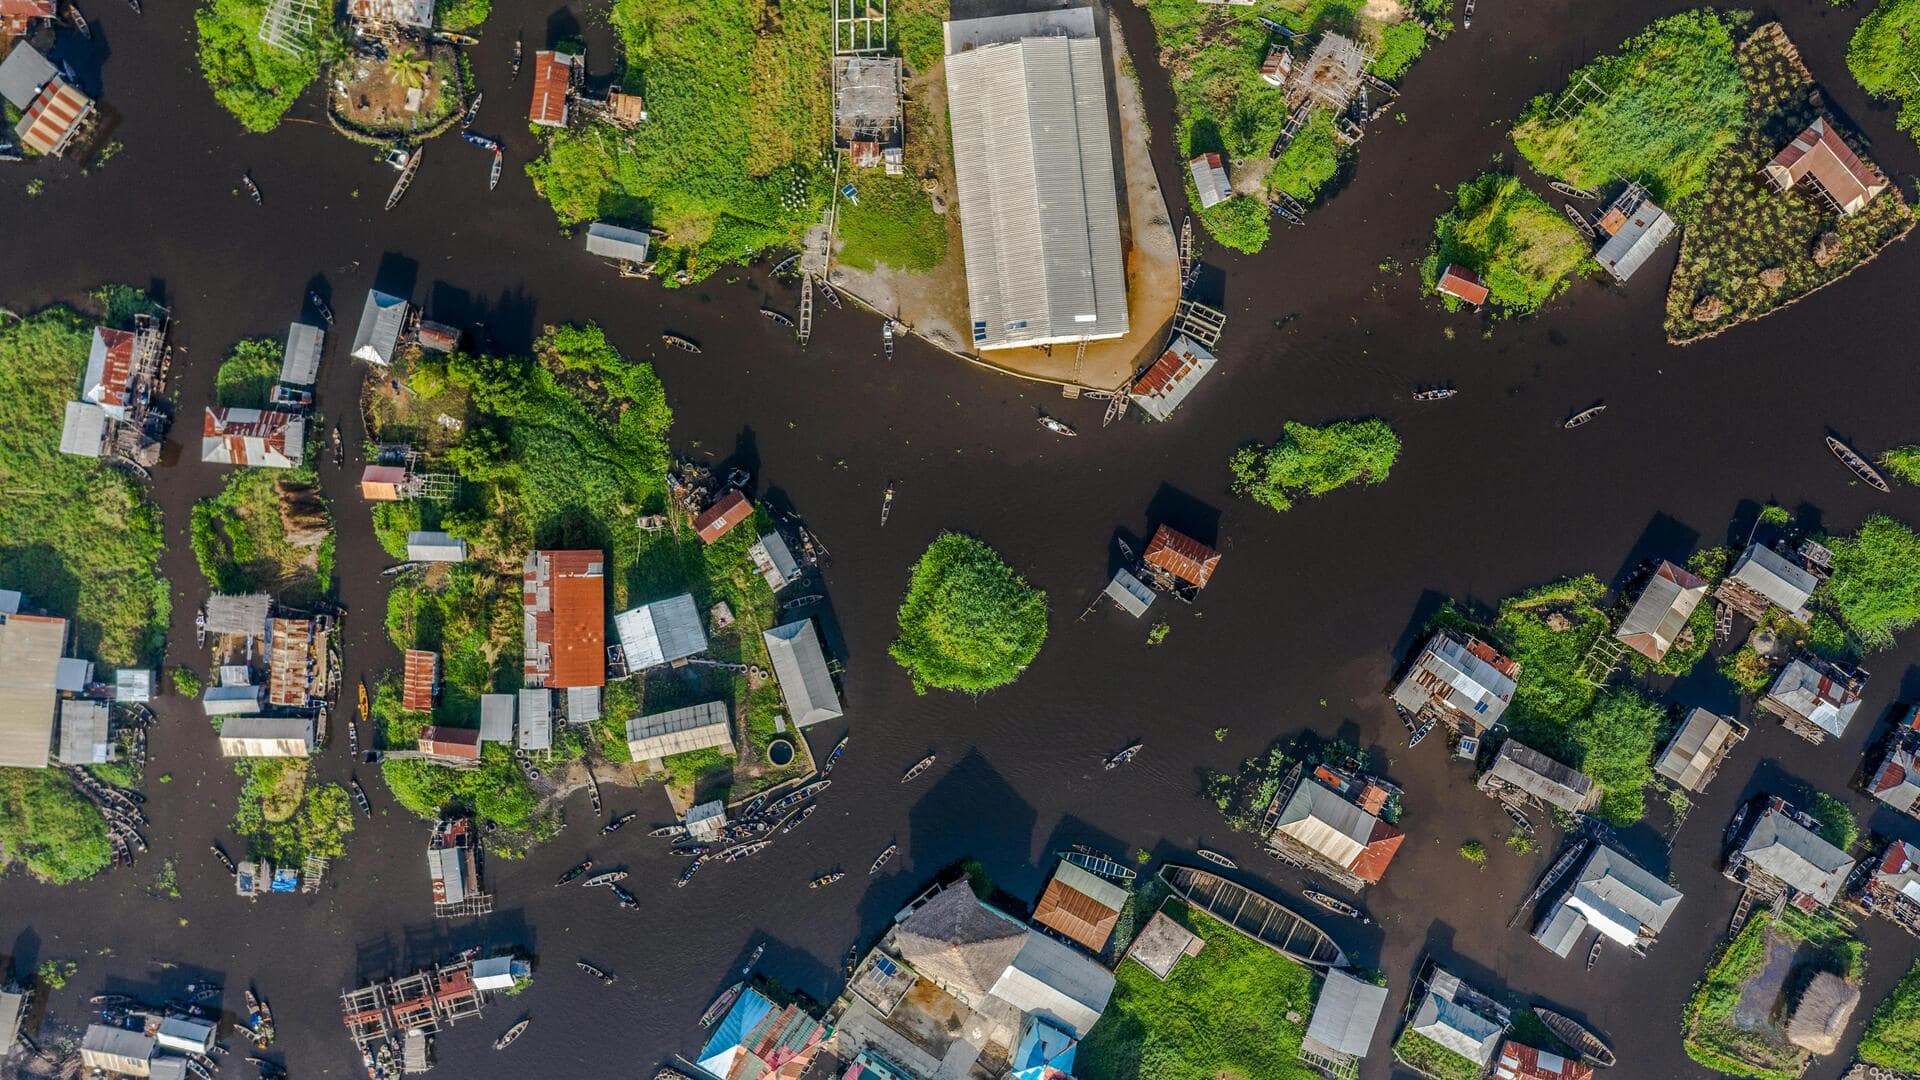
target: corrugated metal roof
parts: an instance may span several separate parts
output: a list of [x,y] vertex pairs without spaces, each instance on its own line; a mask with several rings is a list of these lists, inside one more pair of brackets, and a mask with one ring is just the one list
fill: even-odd
[[1208,209],[1231,198],[1234,194],[1223,159],[1220,154],[1209,152],[1193,158],[1189,163],[1189,170],[1196,188],[1201,208]]
[[1222,557],[1212,549],[1162,523],[1156,530],[1145,550],[1142,561],[1197,587],[1206,587]]
[[23,39],[17,41],[4,60],[0,60],[0,96],[23,112],[32,105],[42,88],[57,77],[57,69],[36,49]]
[[1649,579],[1613,636],[1657,663],[1673,645],[1707,591],[1707,582],[1673,563],[1663,560]]
[[1701,708],[1694,708],[1663,752],[1656,764],[1656,772],[1691,792],[1702,791],[1711,773],[1720,759],[1745,733],[1745,729],[1731,720]]
[[1389,989],[1359,979],[1338,967],[1328,971],[1306,1033],[1307,1038],[1336,1053],[1358,1057],[1366,1055],[1386,1003]]
[[778,532],[763,534],[749,549],[749,556],[757,570],[773,591],[778,592],[798,578],[802,572],[784,539]]
[[536,51],[534,59],[533,84],[529,115],[530,122],[545,126],[566,127],[568,119],[568,100],[575,57],[570,54],[546,50]]
[[1182,333],[1176,337],[1166,350],[1133,384],[1129,392],[1131,399],[1156,420],[1167,420],[1198,384],[1216,366],[1217,360],[1212,353]]
[[[987,349],[1121,336],[1128,330],[1126,285],[1120,240],[1104,56],[1089,14],[1073,36],[1033,37],[981,45],[946,57],[949,109],[974,348]],[[965,34],[969,20],[948,24],[949,42]]]
[[1754,544],[1748,547],[1729,575],[1729,579],[1740,582],[1791,614],[1803,608],[1818,584],[1818,578],[1785,556],[1764,545]]
[[392,22],[420,29],[429,30],[433,29],[435,9],[434,0],[349,0],[348,11],[351,17],[357,19]]
[[1488,287],[1471,269],[1457,264],[1449,264],[1438,280],[1436,287],[1437,291],[1454,297],[1477,307],[1485,303],[1489,295]]
[[1856,212],[1888,185],[1884,177],[1861,161],[1823,116],[1817,118],[1770,161],[1766,171],[1782,189],[1792,187],[1798,180],[1809,176],[1848,214]]
[[1073,864],[1061,861],[1034,909],[1033,921],[1057,931],[1095,953],[1102,951],[1110,938],[1127,898],[1126,891]]
[[1767,692],[1765,702],[1805,719],[1830,735],[1842,736],[1861,705],[1862,697],[1850,687],[1842,674],[1811,658],[1796,658],[1785,667]]
[[816,630],[811,619],[803,619],[776,627],[762,633],[791,721],[797,729],[844,715]]
[[476,729],[455,728],[435,725],[423,729],[418,738],[418,748],[420,752],[439,756],[477,760],[481,753],[479,733]]
[[92,98],[57,77],[45,86],[14,130],[22,144],[43,154],[56,155],[63,151],[67,143],[94,109]]
[[1623,914],[1650,934],[1656,934],[1664,927],[1683,897],[1680,892],[1618,851],[1604,844],[1598,844],[1580,870],[1569,902],[1580,908],[1590,921],[1603,926],[1618,919],[1602,918],[1612,912]]
[[54,688],[60,656],[66,639],[67,621],[59,618],[13,614],[0,617],[0,766],[38,768],[47,766],[56,725],[56,696]]
[[1642,201],[1600,248],[1597,259],[1617,281],[1626,282],[1664,241],[1676,226],[1672,218],[1651,201]]
[[435,848],[429,847],[426,853],[430,875],[434,888],[435,902],[441,904],[456,904],[465,900],[467,895],[467,885],[464,872],[463,849],[456,847]]
[[268,700],[272,705],[286,707],[304,707],[310,701],[313,671],[312,654],[314,627],[313,619],[277,617],[269,620],[267,652],[269,663]]
[[629,671],[638,671],[685,658],[705,651],[707,643],[701,617],[691,595],[684,593],[620,613],[614,619]]
[[1117,569],[1104,591],[1106,595],[1114,600],[1117,606],[1138,618],[1144,615],[1155,599],[1155,594],[1126,568]]
[[[1026,1013],[1043,1016],[1077,1037],[1084,1037],[1099,1019],[1113,992],[1114,974],[1090,958],[1038,932],[1027,930],[1022,946],[995,983],[990,993]],[[962,883],[960,891],[971,891]]]
[[1835,899],[1855,862],[1847,855],[1778,809],[1769,807],[1753,826],[1740,851],[1748,861],[1802,893],[1814,897],[1825,905]]
[[750,503],[739,489],[731,489],[711,506],[694,518],[693,525],[703,542],[711,544],[751,517],[753,511]]
[[111,760],[112,744],[109,738],[110,723],[108,707],[102,702],[82,699],[68,699],[60,702],[58,725],[58,759],[62,764],[73,765],[97,764]]
[[209,716],[235,716],[255,712],[265,705],[265,687],[246,685],[221,685],[204,688],[201,699],[204,712]]
[[103,452],[106,435],[107,416],[94,402],[66,402],[59,450],[63,453],[90,458],[99,458]]
[[465,561],[467,554],[466,542],[441,531],[410,531],[407,537],[407,557],[410,561],[443,562],[455,563]]
[[545,689],[522,689],[518,695],[518,748],[526,750],[541,750],[550,749],[552,742],[552,692]]
[[647,260],[652,236],[647,232],[594,221],[589,226],[586,242],[586,250],[591,254],[606,258],[621,259],[636,263],[643,263]]
[[303,416],[283,411],[209,406],[205,411],[201,444],[202,462],[276,468],[293,468],[303,464],[305,423]]
[[483,694],[480,699],[480,729],[482,742],[510,742],[514,737],[516,697],[512,694]]
[[385,365],[391,362],[406,321],[409,305],[405,299],[371,288],[363,307],[363,312],[350,348],[350,355],[363,361]]
[[423,650],[406,650],[403,659],[402,708],[411,711],[429,712],[433,709],[434,692],[438,682],[439,666],[439,657],[437,653]]
[[681,753],[704,749],[722,749],[729,754],[734,753],[728,707],[724,701],[712,701],[627,720],[626,733],[630,755],[634,761],[655,760]]
[[313,386],[316,382],[321,361],[324,339],[324,329],[295,321],[290,325],[283,353],[283,360],[279,377],[280,382],[298,386]]
[[234,715],[226,718],[221,724],[219,736],[220,749],[223,756],[249,758],[288,757],[310,757],[313,751],[315,720],[311,717],[273,717],[250,715]]
[[1597,802],[1599,793],[1591,779],[1583,773],[1510,738],[1503,743],[1480,783],[1483,788],[1496,787],[1490,781],[1504,782],[1549,805],[1573,813],[1585,811]]
[[210,634],[244,634],[258,637],[265,633],[273,602],[271,597],[262,593],[218,594],[209,597],[205,605],[205,630]]
[[605,556],[598,550],[568,551],[544,550],[530,553],[523,567],[523,594],[525,653],[523,670],[527,680],[555,688],[605,685]]

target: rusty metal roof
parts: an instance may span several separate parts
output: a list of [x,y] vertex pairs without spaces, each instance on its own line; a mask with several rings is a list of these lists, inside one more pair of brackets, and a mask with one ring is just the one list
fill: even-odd
[[1197,587],[1204,587],[1209,581],[1221,558],[1218,553],[1195,540],[1163,524],[1157,528],[1142,558],[1147,563]]

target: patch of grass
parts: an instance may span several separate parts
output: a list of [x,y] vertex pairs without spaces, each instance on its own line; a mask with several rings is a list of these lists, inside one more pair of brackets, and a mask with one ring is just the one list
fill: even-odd
[[1536,841],[1524,832],[1517,829],[1509,834],[1505,841],[1506,846],[1515,854],[1523,856],[1531,855],[1537,848]]
[[107,869],[112,861],[105,822],[95,804],[79,793],[65,774],[55,769],[0,768],[0,871],[18,864],[38,880],[53,884],[65,884],[87,879]]
[[1912,484],[1920,484],[1920,446],[1908,446],[1888,450],[1881,456],[1880,463],[1883,468],[1897,478]]
[[917,561],[898,618],[901,633],[888,650],[912,678],[917,694],[931,687],[979,694],[1014,681],[1036,657],[1048,632],[1046,595],[1018,576],[987,544],[970,536],[949,532],[941,534]]
[[1242,446],[1230,460],[1233,491],[1279,511],[1289,510],[1297,498],[1318,496],[1353,483],[1372,485],[1386,480],[1399,452],[1401,443],[1391,427],[1381,419],[1336,422],[1317,428],[1289,420],[1280,441],[1270,446]]
[[1757,695],[1763,693],[1770,684],[1774,676],[1773,666],[1748,644],[1720,661],[1718,669],[1722,675],[1747,694]]
[[216,373],[215,399],[220,406],[264,409],[270,405],[272,392],[278,381],[281,358],[281,345],[265,338],[243,340],[231,350]]
[[338,858],[346,854],[345,837],[355,829],[349,792],[339,784],[316,784],[311,760],[296,758],[261,758],[236,760],[234,769],[243,782],[232,828],[246,840],[250,853],[279,865],[297,865],[308,857]]
[[442,690],[433,712],[447,725],[466,726],[477,716],[481,694],[519,690],[523,644],[520,580],[518,575],[504,576],[485,565],[463,564],[448,568],[445,573],[412,577],[395,585],[389,596],[386,620],[387,634],[397,649],[424,649],[441,655]]
[[[1447,265],[1457,263],[1477,273],[1489,288],[1489,301],[1508,316],[1531,314],[1566,288],[1572,275],[1591,262],[1591,248],[1570,222],[1515,177],[1489,172],[1458,188],[1454,207],[1435,221],[1435,238],[1422,265],[1423,282],[1431,291]],[[1457,310],[1462,302],[1448,295],[1440,298],[1448,310]]]
[[842,199],[837,232],[843,243],[839,256],[840,261],[857,269],[870,271],[883,263],[897,270],[912,272],[929,270],[940,264],[946,254],[948,237],[945,217],[935,213],[929,199],[912,176],[888,176],[881,172],[869,171],[858,178],[859,204],[854,206]]
[[[470,813],[516,833],[537,829],[541,799],[513,760],[509,747],[489,742],[483,749],[480,766],[470,769],[455,769],[416,759],[388,759],[381,764],[383,776],[392,794],[402,806],[430,821],[451,810]],[[432,715],[402,710],[398,681],[389,677],[378,685],[371,704],[382,747],[413,748],[421,731],[432,723]]]
[[1807,802],[1805,809],[1820,825],[1818,832],[1827,842],[1844,852],[1851,850],[1858,837],[1858,825],[1850,807],[1844,800],[1820,791],[1815,791]]
[[[52,307],[0,326],[0,423],[8,434],[0,448],[0,582],[24,593],[33,605],[71,620],[72,655],[89,656],[114,666],[151,665],[161,652],[172,600],[158,566],[163,543],[159,512],[136,482],[99,462],[58,452],[65,403],[78,398],[95,322],[66,307]],[[120,326],[147,302],[144,294],[125,289],[104,291],[95,298],[107,311],[107,324]]]
[[1920,0],[1882,0],[1860,24],[1852,37],[1847,57],[1848,68],[1864,90],[1877,97],[1894,99],[1901,103],[1897,121],[1900,128],[1920,140],[1920,85],[1915,84],[1915,75],[1920,66],[1915,43],[1920,40]]
[[384,552],[395,559],[406,559],[408,551],[407,541],[411,532],[427,529],[427,517],[439,518],[437,504],[422,499],[408,499],[397,501],[376,503],[372,510],[373,533]]
[[1145,642],[1149,647],[1158,645],[1164,641],[1170,632],[1170,624],[1162,620],[1153,625],[1150,629]]
[[[1336,178],[1348,153],[1336,138],[1332,112],[1323,108],[1315,108],[1311,113],[1307,122],[1275,163],[1267,179],[1267,190],[1284,192],[1304,204],[1311,204],[1326,185]],[[1403,22],[1400,26],[1418,26]]]
[[1458,851],[1462,858],[1472,864],[1482,865],[1487,861],[1488,853],[1484,844],[1478,840],[1468,840],[1461,844]]
[[888,12],[894,39],[894,49],[914,75],[924,73],[940,62],[944,53],[944,23],[949,17],[949,0],[893,0]]
[[734,772],[734,758],[716,747],[669,756],[661,762],[669,783],[703,795],[719,788],[715,797],[724,797]]
[[1372,75],[1391,82],[1401,77],[1426,50],[1430,35],[1418,21],[1408,20],[1386,27],[1381,34],[1379,51],[1370,68]]
[[1469,1059],[1435,1042],[1407,1026],[1393,1044],[1394,1056],[1405,1064],[1439,1080],[1477,1080],[1486,1071]]
[[1864,1033],[1856,1055],[1868,1063],[1906,1073],[1920,1073],[1920,964],[1915,964],[1875,1011]]
[[[1271,212],[1260,200],[1244,196],[1236,196],[1199,211],[1198,217],[1202,225],[1216,242],[1227,248],[1249,254],[1258,252],[1268,240],[1271,227]],[[1198,207],[1198,197],[1190,176],[1186,183],[1189,205]]]
[[319,509],[330,530],[332,518],[318,492],[318,476],[310,469],[277,470],[243,468],[231,472],[220,494],[198,501],[193,508],[190,539],[200,570],[218,593],[270,592],[293,606],[309,603],[327,594],[332,586],[332,537],[315,547],[291,542],[282,513],[283,497],[297,495]]
[[1311,1014],[1315,978],[1309,970],[1176,901],[1163,907],[1166,915],[1201,938],[1205,946],[1198,955],[1183,958],[1164,983],[1138,964],[1122,963],[1115,972],[1115,989],[1104,1014],[1079,1047],[1076,1074],[1087,1080],[1212,1080],[1219,1077],[1258,1077],[1262,1080],[1311,1080],[1319,1075],[1297,1058],[1305,1024],[1288,1021],[1286,1013]]
[[1833,573],[1824,586],[1825,595],[1853,635],[1864,645],[1873,649],[1891,648],[1896,634],[1920,621],[1920,536],[1905,524],[1882,514],[1868,519],[1854,535],[1829,541],[1833,554]]
[[1572,74],[1566,92],[1539,96],[1531,103],[1512,133],[1517,148],[1539,173],[1596,190],[1623,178],[1639,180],[1658,203],[1684,219],[1684,201],[1705,188],[1710,164],[1742,131],[1747,107],[1747,88],[1735,59],[1733,18],[1702,8],[1658,20],[1612,55],[1600,58]]
[[176,693],[190,699],[199,697],[203,687],[202,679],[193,669],[184,665],[177,665],[171,671],[172,684]]
[[208,0],[195,14],[198,62],[216,100],[252,132],[271,131],[304,90],[319,75],[328,45],[320,42],[298,54],[288,54],[259,40],[258,34],[267,6],[266,0]]
[[644,85],[651,119],[634,133],[591,121],[563,131],[541,131],[546,150],[526,171],[565,225],[603,216],[643,221],[668,233],[653,250],[668,281],[682,269],[694,280],[772,246],[798,246],[807,227],[818,219],[832,186],[828,145],[832,103],[827,71],[832,37],[829,8],[821,5],[789,4],[773,8],[753,0],[616,0],[610,17],[626,55],[625,85]]

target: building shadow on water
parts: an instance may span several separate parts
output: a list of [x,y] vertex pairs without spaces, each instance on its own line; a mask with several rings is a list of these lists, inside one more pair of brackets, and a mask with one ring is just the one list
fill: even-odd
[[930,871],[973,857],[989,867],[1026,867],[1030,862],[1028,855],[1037,822],[1037,811],[976,751],[971,751],[949,767],[934,766],[939,776],[908,812],[908,830],[897,841],[901,849],[881,875],[925,881]]
[[1147,508],[1149,534],[1160,525],[1166,525],[1209,547],[1219,550],[1221,511],[1216,507],[1164,482],[1156,491]]
[[374,289],[411,300],[418,283],[419,265],[417,260],[396,252],[386,252],[381,255],[377,264],[372,285]]
[[1660,560],[1668,560],[1684,566],[1701,539],[1698,532],[1664,512],[1656,512],[1633,545],[1629,549],[1620,566],[1606,583],[1617,589],[1625,589],[1636,584],[1639,578]]

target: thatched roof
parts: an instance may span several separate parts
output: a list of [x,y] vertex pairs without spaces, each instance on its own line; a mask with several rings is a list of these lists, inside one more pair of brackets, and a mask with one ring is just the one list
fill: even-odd
[[943,890],[898,926],[896,944],[901,957],[922,975],[948,989],[980,994],[988,993],[1020,952],[1028,937],[1025,927],[980,903],[965,882]]
[[1849,1020],[1861,997],[1860,989],[1831,973],[1822,972],[1816,975],[1801,996],[1788,1024],[1788,1038],[1792,1043],[1817,1055],[1829,1055],[1835,1053]]

